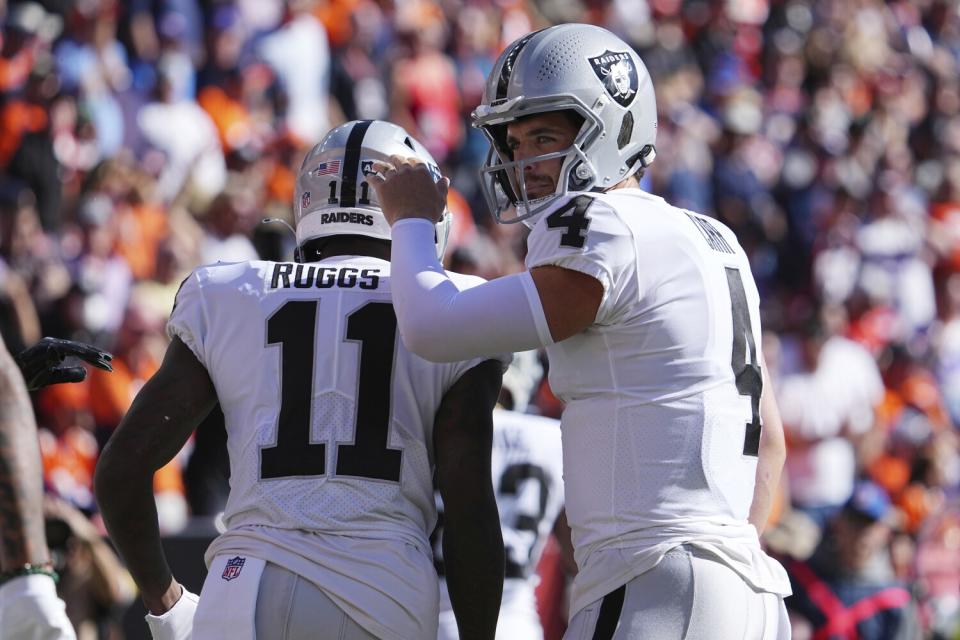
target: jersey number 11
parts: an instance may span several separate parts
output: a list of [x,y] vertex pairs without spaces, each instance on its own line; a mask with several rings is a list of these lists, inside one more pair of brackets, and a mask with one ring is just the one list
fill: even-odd
[[[337,444],[335,475],[357,477],[399,482],[402,452],[387,447],[390,418],[390,393],[396,335],[396,317],[391,303],[369,302],[347,316],[347,342],[360,342],[360,358],[354,444]],[[314,356],[318,300],[288,301],[267,320],[267,343],[281,345],[281,402],[276,445],[260,449],[260,479],[294,477],[325,475],[326,443],[310,443],[312,407]]]

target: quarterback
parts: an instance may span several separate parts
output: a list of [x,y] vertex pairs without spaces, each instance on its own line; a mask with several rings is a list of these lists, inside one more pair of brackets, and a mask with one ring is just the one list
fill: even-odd
[[[491,477],[492,412],[500,387],[502,362],[485,357],[434,364],[411,353],[399,343],[391,298],[390,229],[366,178],[373,162],[404,152],[435,168],[429,153],[400,127],[381,121],[353,121],[333,129],[305,158],[298,176],[295,209],[298,261],[219,264],[198,268],[182,284],[167,328],[172,341],[160,371],[146,384],[102,453],[96,474],[96,492],[107,528],[141,589],[154,639],[286,639],[315,638],[403,640],[437,637],[438,585],[428,536],[435,526],[434,475],[445,504],[447,579],[461,638],[493,639],[503,580],[503,547]],[[198,423],[218,401],[224,413],[231,473],[224,532],[205,554],[209,571],[198,601],[172,577],[160,547],[151,489],[152,473],[178,452]],[[434,256],[442,255],[449,223],[449,213],[430,227]],[[476,285],[481,279],[449,274],[462,287]]]
[[763,552],[758,541],[785,456],[782,429],[760,352],[759,297],[747,258],[733,233],[716,220],[678,208],[639,189],[639,176],[655,159],[656,105],[651,79],[638,55],[618,37],[597,26],[566,24],[528,34],[506,48],[487,80],[483,100],[473,113],[473,124],[486,134],[492,146],[480,180],[497,221],[528,225],[526,271],[464,290],[444,274],[431,250],[433,223],[442,212],[447,182],[435,183],[421,163],[401,155],[376,166],[372,184],[393,227],[393,286],[399,329],[407,347],[430,360],[443,361],[541,347],[547,350],[551,388],[566,404],[561,423],[566,511],[579,572],[574,580],[568,638],[743,638],[761,640],[790,637],[783,599],[791,591],[783,568]]

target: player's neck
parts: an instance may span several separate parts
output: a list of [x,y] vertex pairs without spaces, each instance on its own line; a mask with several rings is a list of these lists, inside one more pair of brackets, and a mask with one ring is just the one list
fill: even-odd
[[304,257],[304,262],[312,262],[336,256],[367,256],[390,261],[390,243],[382,240],[360,236],[352,236],[341,238],[334,238],[328,241],[318,250],[314,250],[311,255],[310,247],[307,248],[307,253]]
[[639,181],[636,175],[631,175],[631,176],[614,185],[606,191],[610,191],[627,188],[639,188]]

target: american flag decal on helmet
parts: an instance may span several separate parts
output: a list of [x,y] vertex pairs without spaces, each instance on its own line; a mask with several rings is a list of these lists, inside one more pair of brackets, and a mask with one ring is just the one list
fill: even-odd
[[335,174],[339,172],[341,167],[341,161],[338,159],[334,160],[326,161],[317,165],[314,175],[319,176]]
[[227,560],[226,564],[221,577],[224,581],[229,581],[239,577],[241,571],[245,563],[245,557],[236,556]]

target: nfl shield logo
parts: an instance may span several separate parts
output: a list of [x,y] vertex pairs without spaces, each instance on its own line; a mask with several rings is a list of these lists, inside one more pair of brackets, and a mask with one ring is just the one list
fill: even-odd
[[605,89],[611,97],[624,107],[628,107],[632,102],[637,92],[639,84],[638,72],[628,52],[614,52],[607,50],[600,56],[589,58],[592,67],[599,80],[603,83]]
[[221,576],[223,580],[228,581],[239,577],[240,573],[245,562],[245,558],[238,556],[228,560]]
[[304,191],[301,197],[301,210],[306,209],[310,205],[311,201],[311,191]]

